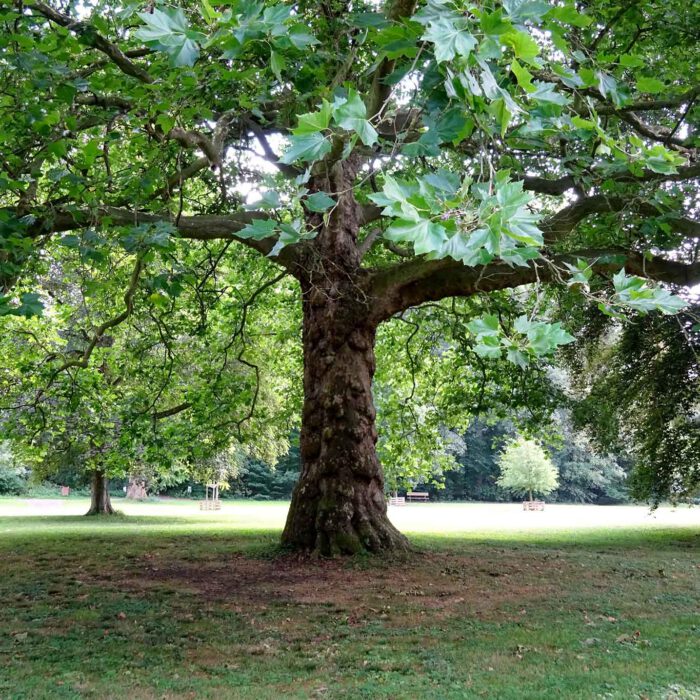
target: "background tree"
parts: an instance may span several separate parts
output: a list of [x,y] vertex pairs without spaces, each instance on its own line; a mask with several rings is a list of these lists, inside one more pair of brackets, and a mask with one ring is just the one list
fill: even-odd
[[574,417],[577,424],[590,430],[600,448],[627,452],[637,465],[630,478],[631,492],[636,498],[650,500],[655,504],[669,497],[674,500],[693,496],[700,488],[700,327],[697,323],[700,306],[696,303],[674,318],[652,314],[629,323],[603,323],[595,319],[582,322],[582,344],[567,354],[568,365],[573,369],[578,399],[575,404]]
[[[185,305],[172,281],[183,261],[210,254],[200,267],[184,264],[191,286],[207,285],[220,261],[249,261],[249,269],[271,284],[277,271],[294,280],[303,319],[304,407],[300,434],[303,467],[283,536],[286,545],[325,553],[404,548],[406,541],[387,520],[382,471],[374,447],[377,439],[371,386],[375,368],[375,339],[379,325],[414,307],[452,297],[484,296],[537,284],[509,296],[516,308],[524,295],[534,292],[529,312],[509,317],[495,309],[472,319],[456,316],[474,341],[475,353],[523,367],[573,340],[545,305],[541,285],[572,285],[583,304],[595,299],[608,314],[626,309],[676,311],[683,306],[669,291],[645,280],[688,286],[700,281],[700,264],[693,243],[699,166],[697,162],[697,4],[597,1],[578,6],[569,1],[481,3],[394,0],[379,9],[375,4],[239,2],[215,10],[210,4],[17,3],[2,12],[6,28],[0,39],[6,77],[2,101],[2,314],[20,316],[37,313],[43,301],[34,280],[72,246],[96,282],[87,288],[98,298],[111,267],[130,269],[124,308],[116,317],[108,312],[114,295],[103,294],[90,318],[89,339],[77,369],[100,363],[99,338],[129,318],[136,290],[149,290],[148,304]],[[195,309],[232,302],[231,290],[196,297]],[[151,267],[159,256],[173,267],[164,278]],[[56,368],[66,361],[60,354],[47,363]],[[186,368],[178,376],[179,387],[188,381]]]
[[506,445],[499,458],[500,475],[497,482],[500,487],[518,495],[527,495],[531,502],[534,493],[545,495],[554,490],[558,484],[558,477],[556,468],[546,453],[538,443],[532,440],[519,438]]
[[21,494],[24,488],[26,471],[17,461],[11,450],[9,442],[0,442],[0,495],[17,495]]
[[[628,501],[630,496],[627,481],[628,472],[632,462],[629,450],[618,445],[607,444],[597,445],[588,433],[574,428],[570,412],[560,411],[557,416],[555,427],[558,433],[556,441],[552,441],[550,453],[558,474],[558,487],[550,496],[550,500],[573,502],[615,503]],[[620,450],[616,454],[615,447]]]

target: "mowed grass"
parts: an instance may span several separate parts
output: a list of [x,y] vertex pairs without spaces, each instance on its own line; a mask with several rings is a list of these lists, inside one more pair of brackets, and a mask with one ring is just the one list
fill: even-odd
[[287,503],[226,502],[221,512],[201,514],[191,500],[135,504],[115,502],[127,515],[114,518],[82,518],[87,502],[76,499],[42,501],[0,500],[0,698],[521,698],[700,698],[700,508],[662,509],[651,516],[645,508],[549,506],[544,513],[523,513],[517,505],[414,504],[390,512],[418,549],[406,557],[316,561],[285,554],[276,546]]

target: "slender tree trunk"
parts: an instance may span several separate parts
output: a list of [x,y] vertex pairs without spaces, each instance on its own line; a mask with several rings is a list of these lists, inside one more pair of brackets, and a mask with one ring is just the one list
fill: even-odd
[[110,515],[116,513],[112,507],[108,489],[108,480],[103,471],[94,471],[92,476],[91,485],[91,505],[89,510],[85,515]]
[[146,483],[146,479],[136,476],[130,476],[126,494],[126,498],[133,500],[146,500],[148,497]]
[[347,299],[350,289],[335,296],[327,290],[309,289],[304,292],[304,385],[305,397],[300,440],[302,463],[300,479],[294,491],[283,538],[285,545],[326,556],[371,551],[406,549],[409,542],[388,520],[383,475],[375,447],[377,436],[371,386],[375,367],[374,346],[376,328],[367,321],[367,313],[362,302]]

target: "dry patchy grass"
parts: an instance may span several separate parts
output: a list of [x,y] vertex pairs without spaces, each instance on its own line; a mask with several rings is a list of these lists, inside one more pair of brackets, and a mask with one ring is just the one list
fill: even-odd
[[5,698],[292,698],[627,698],[680,699],[700,696],[700,530],[693,528],[593,531],[572,545],[565,534],[465,538],[421,536],[415,554],[394,559],[315,560],[279,553],[274,544],[277,532],[201,529],[199,522],[177,521],[177,533],[169,533],[167,522],[128,518],[106,524],[54,518],[16,526],[3,520],[8,536],[0,538],[0,600],[0,697]]

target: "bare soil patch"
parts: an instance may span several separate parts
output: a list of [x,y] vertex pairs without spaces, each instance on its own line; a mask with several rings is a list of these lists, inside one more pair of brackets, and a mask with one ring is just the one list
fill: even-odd
[[292,608],[322,608],[328,612],[347,616],[350,625],[378,616],[388,624],[421,625],[421,615],[429,615],[437,620],[458,612],[486,618],[512,613],[513,606],[526,606],[529,601],[548,599],[567,587],[574,577],[589,576],[576,565],[560,559],[553,563],[535,555],[501,554],[498,560],[490,563],[477,556],[463,556],[444,553],[418,554],[365,568],[354,566],[343,560],[317,560],[294,556],[282,556],[272,559],[251,558],[238,554],[215,560],[192,561],[175,559],[169,551],[162,556],[148,555],[124,568],[94,574],[95,583],[112,586],[137,595],[148,595],[155,592],[190,593],[208,605],[221,606],[236,611],[253,613],[272,605]]

